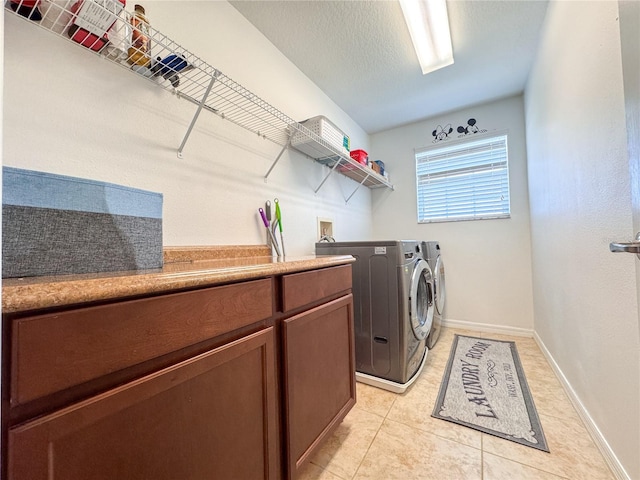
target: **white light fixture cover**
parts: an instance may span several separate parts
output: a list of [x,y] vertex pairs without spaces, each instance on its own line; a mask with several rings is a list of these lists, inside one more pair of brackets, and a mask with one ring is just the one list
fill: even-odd
[[411,37],[417,55],[424,75],[454,63],[446,2],[446,0],[399,0]]

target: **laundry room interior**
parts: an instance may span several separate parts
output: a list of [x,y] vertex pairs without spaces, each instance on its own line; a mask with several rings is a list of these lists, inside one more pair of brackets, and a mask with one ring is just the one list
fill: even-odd
[[[269,441],[232,444],[239,455],[213,454],[234,463],[214,472],[227,478],[375,479],[640,479],[640,264],[635,254],[640,230],[640,105],[640,3],[633,0],[566,1],[558,0],[446,0],[454,63],[423,75],[398,1],[307,1],[139,0],[151,39],[150,58],[158,68],[132,68],[129,56],[113,57],[114,38],[101,50],[71,36],[67,28],[82,7],[82,0],[6,0],[3,12],[2,132],[3,206],[2,479],[52,478],[54,463],[47,455],[77,447],[88,421],[72,435],[54,422],[112,394],[123,395],[164,373],[246,338],[271,344],[254,357],[277,364],[271,373],[247,375],[247,381],[271,381],[251,405],[268,413],[228,429],[263,425]],[[26,249],[7,230],[25,208],[81,210],[75,200],[46,198],[44,183],[29,184],[38,205],[8,175],[26,173],[39,181],[82,179],[102,193],[96,211],[113,215],[109,191],[153,192],[161,197],[161,210],[153,222],[161,265],[119,276],[90,268],[60,275],[43,267],[55,255]],[[531,394],[548,449],[533,448],[434,416],[443,377],[452,365],[454,346],[467,337],[516,346],[516,369],[523,367],[522,388]],[[422,153],[504,134],[508,213],[489,218],[419,219],[417,159]],[[356,275],[357,258],[337,244],[370,244],[372,254],[400,255],[389,267],[394,284],[412,280],[403,263],[428,264],[422,288],[429,298],[421,308],[410,291],[392,290],[408,317],[422,308],[429,312],[428,329],[400,333],[424,350],[409,376],[376,383],[375,370],[360,370],[362,349],[395,348],[390,338],[372,333],[363,340],[357,304],[366,288]],[[34,341],[23,356],[17,350],[38,328],[66,313],[88,321],[107,307],[178,298],[148,311],[198,329],[206,316],[179,296],[246,286],[237,293],[201,303],[221,312],[255,309],[235,330],[182,334],[167,320],[167,338],[185,342],[151,352],[156,323],[142,324],[126,336],[144,335],[140,344],[117,343],[105,326],[92,338],[82,323],[61,332],[59,350]],[[177,470],[119,464],[115,445],[87,447],[86,471],[64,456],[58,465],[60,478],[108,478],[170,478]],[[327,370],[343,355],[350,369],[335,385],[346,397],[329,421],[294,424],[301,398],[316,412],[327,407],[310,392],[331,390],[332,377],[295,371],[308,363],[286,360],[289,353],[317,355]],[[293,144],[308,119],[320,118],[345,135],[344,149],[324,162]],[[295,320],[308,313],[312,319],[326,304],[347,316],[346,337],[328,334],[328,343],[314,343]],[[442,261],[442,292],[446,265],[446,307],[436,310],[435,263],[429,263],[423,242],[436,242]],[[58,263],[78,265],[112,255],[97,241],[77,256],[59,257]],[[101,419],[118,410],[104,402],[88,439],[113,435]],[[97,8],[120,1],[119,20],[135,18],[134,1],[83,0]],[[123,347],[105,367],[90,372],[89,349],[104,350],[99,361]],[[41,273],[7,275],[9,257]],[[229,371],[209,393],[230,388],[242,374]],[[185,55],[184,70],[160,62],[168,53]],[[129,200],[119,203],[119,217],[142,217]],[[318,382],[307,391],[296,398],[296,382],[311,376]],[[175,442],[158,427],[164,439],[156,450],[168,457]],[[35,234],[53,252],[68,252],[69,246]],[[206,431],[186,446],[205,456]],[[121,233],[113,234],[127,249],[148,248],[148,230],[142,242],[131,247]],[[364,151],[371,165],[361,166],[348,151]],[[255,252],[234,255],[232,266],[222,265],[224,252]],[[235,95],[257,109],[238,104],[224,111]],[[48,421],[63,433],[39,433]],[[134,433],[123,435],[123,445],[135,445]],[[181,478],[204,479],[196,468]],[[262,474],[238,473],[241,463]],[[92,460],[93,453],[114,459],[113,463]],[[41,374],[50,365],[61,366],[57,374]],[[272,138],[271,129],[285,134],[285,141]],[[51,377],[51,388],[35,385]],[[144,434],[145,447],[158,440]],[[207,105],[208,94],[222,100]],[[332,313],[326,324],[339,326]],[[33,371],[39,380],[23,380]]]

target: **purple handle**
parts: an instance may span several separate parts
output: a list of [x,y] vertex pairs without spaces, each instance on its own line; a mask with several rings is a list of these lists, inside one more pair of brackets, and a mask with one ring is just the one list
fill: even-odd
[[259,208],[259,213],[260,213],[264,224],[266,228],[269,228],[269,222],[263,209],[261,208]]

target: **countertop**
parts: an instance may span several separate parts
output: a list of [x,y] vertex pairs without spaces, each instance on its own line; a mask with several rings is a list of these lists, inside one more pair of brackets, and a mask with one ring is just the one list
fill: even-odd
[[2,294],[3,313],[11,313],[55,307],[75,305],[97,301],[130,297],[153,293],[168,292],[247,280],[351,263],[356,260],[350,255],[330,256],[304,256],[279,258],[271,256],[269,246],[259,245],[254,246],[172,247],[164,247],[164,265],[162,269],[59,276],[3,279]]

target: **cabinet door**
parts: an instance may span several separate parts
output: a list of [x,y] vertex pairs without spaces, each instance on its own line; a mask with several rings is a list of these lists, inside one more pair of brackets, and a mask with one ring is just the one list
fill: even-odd
[[9,430],[9,479],[14,480],[102,480],[126,479],[133,480],[278,479],[278,442],[273,327],[258,332],[44,417]]
[[333,301],[283,321],[283,345],[288,475],[295,479],[300,469],[321,444],[339,424],[356,402],[355,373],[355,361],[352,294]]

